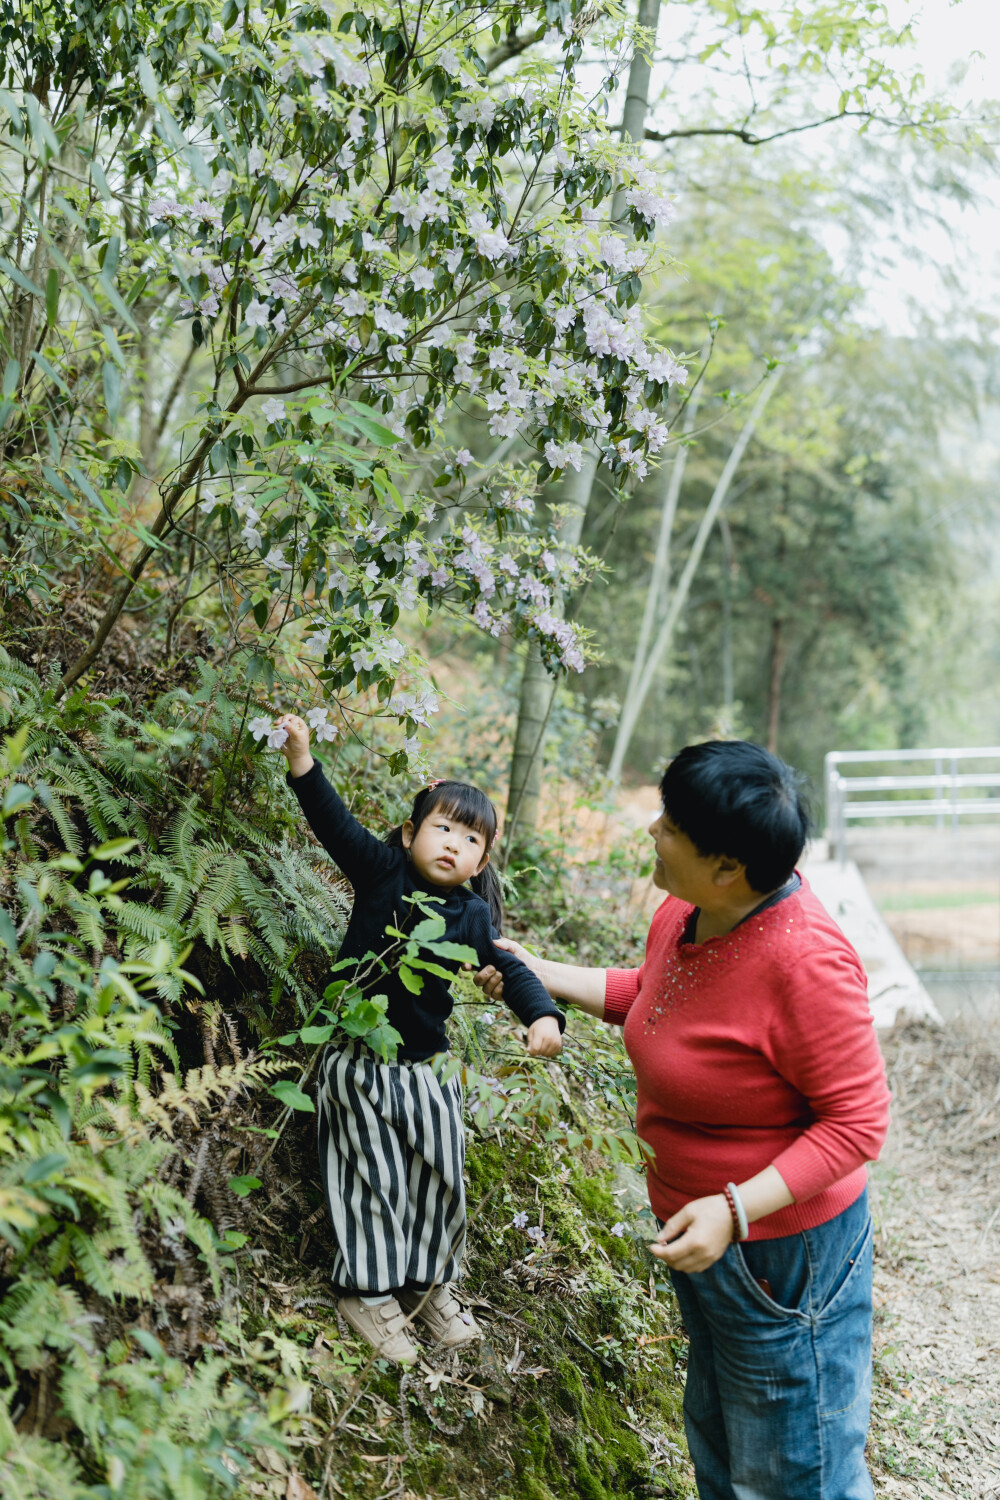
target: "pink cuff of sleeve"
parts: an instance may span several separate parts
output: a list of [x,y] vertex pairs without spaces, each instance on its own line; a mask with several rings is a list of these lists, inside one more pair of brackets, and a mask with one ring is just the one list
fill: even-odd
[[833,1168],[808,1137],[804,1134],[796,1140],[771,1163],[781,1176],[796,1203],[800,1203],[825,1190],[857,1169],[858,1163],[856,1158],[847,1160]]
[[606,982],[604,1019],[608,1024],[623,1025],[629,1010],[638,996],[641,969],[613,969],[606,969]]

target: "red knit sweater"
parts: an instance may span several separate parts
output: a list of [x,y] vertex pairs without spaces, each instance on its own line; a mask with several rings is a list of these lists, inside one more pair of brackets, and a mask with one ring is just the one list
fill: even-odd
[[662,1220],[693,1199],[721,1192],[727,1181],[741,1182],[774,1164],[796,1201],[750,1226],[750,1239],[774,1239],[825,1223],[855,1201],[866,1185],[866,1162],[877,1158],[887,1132],[889,1092],[868,1005],[865,973],[854,950],[804,881],[800,889],[727,934],[698,944],[680,941],[693,907],[669,896],[653,916],[642,968],[607,970],[605,1020],[624,1025],[624,1041],[638,1081],[637,1132],[655,1155],[648,1173],[650,1202]]

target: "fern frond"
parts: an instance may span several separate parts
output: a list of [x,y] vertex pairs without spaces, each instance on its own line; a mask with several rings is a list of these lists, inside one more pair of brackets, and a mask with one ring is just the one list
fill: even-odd
[[190,1205],[182,1193],[166,1184],[154,1180],[146,1183],[140,1193],[140,1198],[144,1205],[157,1213],[161,1226],[166,1228],[170,1220],[182,1222],[187,1237],[202,1252],[216,1297],[221,1294],[221,1280],[218,1253],[215,1247],[215,1233],[211,1224]]
[[287,1062],[265,1059],[247,1059],[217,1067],[208,1065],[188,1071],[181,1084],[176,1074],[165,1072],[160,1075],[160,1092],[154,1097],[139,1081],[133,1086],[140,1116],[154,1124],[169,1136],[173,1136],[174,1116],[181,1112],[197,1125],[199,1108],[210,1108],[214,1100],[227,1097],[232,1090],[249,1089],[287,1069]]

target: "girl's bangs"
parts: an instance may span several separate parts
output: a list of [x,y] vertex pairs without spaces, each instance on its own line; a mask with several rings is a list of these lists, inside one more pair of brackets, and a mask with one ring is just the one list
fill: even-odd
[[421,821],[435,811],[439,811],[484,835],[488,843],[492,841],[497,829],[497,814],[492,802],[478,788],[463,783],[449,782],[431,790]]

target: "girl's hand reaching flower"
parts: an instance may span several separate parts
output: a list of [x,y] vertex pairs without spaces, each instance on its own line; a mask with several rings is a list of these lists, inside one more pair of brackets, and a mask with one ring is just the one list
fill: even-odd
[[310,750],[310,729],[303,719],[294,714],[284,714],[275,721],[275,729],[283,731],[286,737],[280,744],[280,749],[287,759],[290,773],[294,779],[307,773],[312,767],[314,763]]

